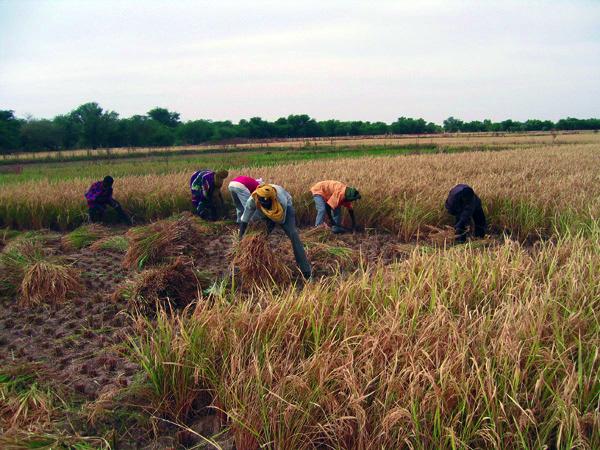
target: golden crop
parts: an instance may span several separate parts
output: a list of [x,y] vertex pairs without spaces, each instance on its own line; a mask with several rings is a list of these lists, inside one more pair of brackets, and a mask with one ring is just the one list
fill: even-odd
[[[442,206],[448,191],[456,183],[469,183],[482,198],[493,228],[497,230],[506,229],[521,237],[534,233],[550,234],[557,227],[563,229],[588,225],[600,216],[600,149],[598,144],[525,147],[505,151],[387,157],[371,157],[307,162],[264,168],[251,168],[232,171],[230,178],[242,174],[264,177],[265,181],[282,185],[292,194],[300,223],[311,224],[314,211],[309,189],[314,182],[325,179],[337,179],[357,187],[364,197],[356,205],[360,221],[369,227],[386,228],[402,234],[407,238],[414,236],[423,225],[439,225],[449,222]],[[72,228],[85,220],[86,206],[83,194],[93,180],[82,178],[57,182],[33,181],[4,186],[0,194],[0,217],[4,226],[19,228]],[[165,217],[191,207],[188,187],[189,173],[181,172],[163,175],[133,176],[118,178],[114,186],[115,197],[139,221],[147,221]],[[229,195],[223,186],[225,198]]]

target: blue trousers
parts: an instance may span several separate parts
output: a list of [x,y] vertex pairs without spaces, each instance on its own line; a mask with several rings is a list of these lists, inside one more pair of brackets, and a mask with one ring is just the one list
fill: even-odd
[[[313,197],[315,204],[317,212],[315,226],[319,226],[325,222],[326,210],[327,208],[325,199],[320,195],[314,195]],[[332,210],[332,214],[335,224],[332,224],[332,230],[335,232],[339,232],[344,230],[341,226],[342,211],[340,206],[337,208]]]

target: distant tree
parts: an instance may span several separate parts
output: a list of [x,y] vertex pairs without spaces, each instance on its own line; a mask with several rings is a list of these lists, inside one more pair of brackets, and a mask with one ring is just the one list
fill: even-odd
[[75,147],[80,139],[81,129],[81,125],[72,116],[67,114],[68,115],[58,115],[53,120],[54,124],[59,131],[60,137],[60,147],[63,149],[70,149]]
[[400,117],[396,122],[392,123],[390,127],[392,132],[396,134],[422,134],[428,132],[428,128],[427,124],[423,118],[416,119],[403,117]]
[[287,122],[290,128],[290,137],[316,137],[320,136],[321,129],[315,120],[311,118],[305,114],[299,115],[289,115],[287,118]]
[[23,122],[14,117],[14,110],[0,110],[0,153],[8,153],[9,151],[18,149],[21,145],[20,140],[20,129]]
[[150,127],[149,138],[149,146],[170,146],[174,145],[175,141],[175,131],[171,128],[163,125],[154,120],[150,120],[148,123]]
[[110,146],[115,140],[115,136],[118,131],[118,113],[111,111],[104,111],[96,102],[91,102],[82,105],[71,112],[71,118],[81,127],[80,142],[81,146],[94,148]]
[[214,134],[214,126],[210,121],[204,120],[198,120],[194,121],[190,121],[177,128],[177,136],[180,143],[185,144],[196,145],[211,140]]
[[456,119],[452,116],[443,121],[443,125],[444,131],[453,133],[456,132],[461,131],[461,129],[464,123],[462,120]]
[[60,128],[52,121],[44,119],[38,120],[33,119],[26,122],[20,128],[22,148],[33,151],[44,150],[56,150],[61,148],[62,141]]
[[170,128],[176,128],[180,123],[180,114],[176,112],[172,112],[167,109],[159,107],[157,107],[147,112],[147,115],[152,119]]

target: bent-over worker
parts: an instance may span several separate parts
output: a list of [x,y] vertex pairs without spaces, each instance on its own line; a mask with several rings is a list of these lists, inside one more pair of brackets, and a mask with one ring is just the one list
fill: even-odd
[[224,216],[224,204],[221,189],[224,180],[228,175],[228,170],[222,170],[215,172],[211,170],[205,169],[194,172],[190,180],[190,187],[194,209],[194,213],[204,219],[214,221]]
[[347,231],[342,225],[342,206],[348,210],[352,223],[352,231],[356,230],[356,222],[352,202],[362,198],[358,190],[341,182],[332,180],[327,180],[319,182],[312,186],[310,190],[313,196],[317,212],[315,227],[324,224],[326,213],[329,218],[334,233],[339,233]]
[[236,222],[239,224],[245,208],[245,205],[248,200],[257,187],[262,183],[262,179],[256,179],[246,176],[238,176],[229,182],[228,188],[236,209]]
[[292,202],[292,197],[283,187],[272,184],[261,184],[254,191],[246,202],[244,212],[241,218],[239,234],[241,240],[247,228],[248,223],[256,211],[267,222],[267,235],[271,233],[277,223],[281,226],[291,242],[296,262],[305,279],[311,278],[311,267],[302,244],[296,224],[295,211]]
[[102,221],[103,216],[107,206],[111,206],[116,212],[120,220],[131,226],[131,220],[122,208],[119,202],[113,198],[113,188],[112,188],[114,181],[111,176],[107,176],[101,181],[97,181],[93,183],[85,194],[85,197],[87,201],[89,218],[91,222],[96,223]]
[[474,225],[474,236],[479,237],[484,237],[486,230],[486,220],[481,201],[472,188],[465,184],[459,184],[451,189],[445,203],[445,207],[448,212],[455,217],[455,242],[464,243],[467,237],[467,228],[473,221]]

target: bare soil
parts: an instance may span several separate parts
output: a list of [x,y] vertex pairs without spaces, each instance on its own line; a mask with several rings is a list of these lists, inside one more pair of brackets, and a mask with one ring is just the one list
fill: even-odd
[[[112,300],[112,295],[121,284],[136,274],[123,268],[123,253],[107,250],[95,251],[86,248],[65,254],[85,281],[85,292],[71,301],[54,306],[42,306],[26,309],[17,306],[14,299],[5,299],[0,302],[0,368],[32,364],[46,374],[51,385],[82,401],[92,402],[111,392],[130,385],[140,370],[136,364],[126,358],[124,342],[133,331],[126,299]],[[393,235],[374,232],[325,236],[324,240],[332,245],[348,247],[368,263],[388,264],[406,258],[411,247]],[[193,436],[172,427],[166,426],[158,429],[158,436],[144,430],[117,437],[117,448],[165,448],[174,447],[183,448],[198,444]],[[212,236],[205,242],[202,260],[196,261],[196,265],[210,272],[216,279],[230,272],[230,252],[235,240],[235,225],[217,237]],[[269,238],[273,251],[291,256],[291,244],[283,232],[277,228]],[[201,429],[217,427],[214,417],[196,417],[189,427]],[[314,274],[317,278],[333,275],[329,269],[316,269]],[[233,448],[233,443],[224,436],[223,447]],[[352,266],[341,270],[349,272],[357,268]],[[121,233],[125,230],[114,230]]]

